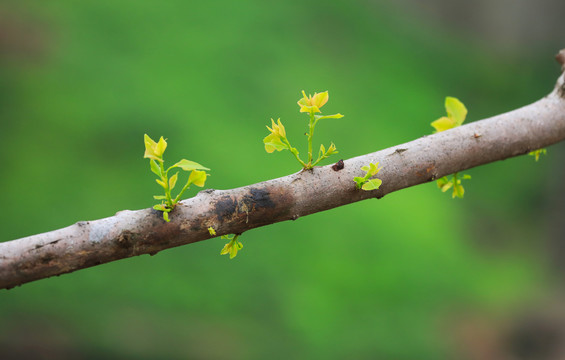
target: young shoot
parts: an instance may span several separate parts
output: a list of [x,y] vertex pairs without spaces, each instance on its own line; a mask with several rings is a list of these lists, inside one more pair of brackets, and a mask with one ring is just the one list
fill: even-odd
[[[444,116],[432,122],[431,126],[435,128],[435,132],[442,132],[462,125],[465,120],[467,114],[467,110],[463,103],[460,102],[457,98],[451,97],[446,97],[445,101],[445,105],[447,116]],[[469,179],[472,177],[468,175],[459,175],[459,173],[453,174],[451,180],[447,176],[440,178],[437,182],[438,187],[442,192],[446,192],[448,189],[453,188],[452,198],[458,197],[459,198],[463,198],[464,194],[464,189],[461,183],[463,179]]]
[[535,161],[537,162],[542,154],[545,155],[546,155],[547,151],[545,148],[541,148],[541,149],[536,150],[529,153],[528,155],[533,156],[535,157]]
[[298,150],[290,144],[290,142],[286,136],[285,129],[279,118],[276,123],[272,118],[272,128],[267,127],[270,133],[263,141],[265,145],[265,149],[269,154],[275,151],[289,150],[301,165],[304,169],[311,169],[321,161],[338,152],[333,142],[326,150],[325,145],[321,144],[316,159],[313,158],[313,136],[315,128],[319,120],[324,119],[338,119],[344,116],[340,114],[328,115],[317,115],[321,112],[320,108],[326,104],[330,96],[327,91],[308,96],[302,91],[303,96],[298,102],[301,113],[306,113],[309,118],[309,132],[307,133],[308,155],[306,162],[300,158]]
[[[170,167],[165,169],[163,155],[168,144],[162,136],[157,143],[146,134],[144,135],[145,151],[144,158],[150,159],[150,169],[157,177],[156,182],[164,189],[164,195],[155,195],[153,199],[161,200],[161,203],[153,206],[154,209],[163,212],[163,219],[168,222],[170,221],[168,215],[179,201],[184,193],[192,184],[199,187],[203,187],[205,183],[207,176],[210,176],[204,171],[209,169],[195,162],[189,160],[183,159]],[[178,178],[178,171],[169,177],[169,172],[177,168],[190,173],[187,182],[177,195],[173,196],[171,192],[176,186]]]
[[366,172],[365,177],[354,177],[353,181],[356,182],[356,188],[368,191],[378,189],[382,183],[382,180],[377,178],[371,179],[370,178],[376,175],[382,168],[378,167],[379,163],[378,162],[375,164],[371,163],[367,166],[360,167],[362,168],[360,169]]
[[[238,251],[242,249],[243,245],[238,239],[241,235],[222,235],[220,239],[230,240],[223,248],[219,254],[222,255],[229,254],[229,258],[232,259],[237,255]],[[211,236],[216,236],[216,232],[213,227],[209,227],[208,230]]]
[[443,192],[445,192],[451,188],[453,188],[452,198],[458,197],[463,199],[465,190],[461,184],[462,180],[471,179],[471,175],[462,175],[462,179],[459,179],[459,173],[453,174],[450,180],[447,176],[440,178],[437,182],[438,188]]

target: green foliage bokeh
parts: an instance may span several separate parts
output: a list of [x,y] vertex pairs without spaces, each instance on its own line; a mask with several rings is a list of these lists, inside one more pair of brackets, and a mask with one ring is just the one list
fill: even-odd
[[[340,152],[335,161],[393,146],[433,132],[429,123],[444,114],[443,100],[446,95],[458,96],[469,108],[468,122],[524,105],[550,92],[558,67],[550,67],[551,53],[519,58],[490,54],[472,38],[425,24],[382,3],[339,1],[325,3],[290,1],[141,2],[104,0],[93,2],[66,1],[13,3],[5,8],[38,39],[36,52],[5,54],[0,71],[0,137],[5,150],[0,155],[3,171],[0,240],[5,241],[67,226],[77,221],[108,217],[121,210],[151,207],[157,188],[143,155],[143,133],[168,139],[167,159],[191,158],[213,169],[205,187],[219,189],[234,188],[299,171],[299,166],[286,154],[266,154],[262,141],[272,118],[281,118],[292,137],[298,140],[307,129],[296,103],[303,89],[310,93],[329,90],[331,98],[326,111],[344,113],[344,119],[330,120],[314,135],[322,143],[335,142]],[[0,340],[3,348],[14,349],[25,340],[49,351],[94,358],[235,359],[344,359],[436,359],[447,355],[452,347],[449,334],[459,314],[478,309],[500,312],[533,295],[540,281],[539,259],[530,251],[532,239],[544,237],[538,199],[547,196],[539,186],[552,170],[549,156],[536,164],[527,156],[473,170],[465,200],[454,200],[438,191],[434,183],[407,189],[389,196],[250,231],[242,236],[244,250],[234,261],[218,255],[225,242],[217,239],[96,267],[0,292]],[[515,243],[499,254],[476,246],[478,241]],[[509,174],[516,174],[516,181],[505,182]]]

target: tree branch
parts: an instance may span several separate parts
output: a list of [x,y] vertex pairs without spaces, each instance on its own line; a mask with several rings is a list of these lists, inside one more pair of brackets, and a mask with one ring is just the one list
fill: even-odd
[[[10,288],[28,282],[142,254],[155,254],[162,250],[212,238],[206,228],[213,227],[219,235],[234,233],[239,234],[254,228],[300,217],[369,198],[380,198],[394,191],[434,180],[447,175],[481,165],[519,155],[565,140],[565,83],[562,73],[552,93],[535,103],[510,112],[415,140],[407,143],[344,161],[344,168],[336,171],[331,166],[317,167],[280,178],[230,190],[204,190],[192,198],[180,202],[170,215],[171,223],[164,222],[160,213],[152,209],[118,212],[115,216],[93,221],[82,221],[65,228],[12,241],[0,243],[0,288]],[[378,177],[384,181],[380,189],[373,191],[357,190],[353,178],[365,174],[359,169],[370,162],[380,162],[382,169]],[[565,49],[556,58],[565,67]]]

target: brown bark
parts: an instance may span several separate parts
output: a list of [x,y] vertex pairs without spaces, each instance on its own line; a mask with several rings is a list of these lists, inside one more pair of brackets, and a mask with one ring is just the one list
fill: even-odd
[[[436,134],[423,137],[407,143],[343,161],[343,168],[330,165],[302,171],[284,177],[230,190],[203,190],[193,198],[182,201],[170,215],[171,223],[164,222],[160,213],[152,209],[119,212],[115,216],[93,221],[80,222],[65,228],[0,244],[0,288],[10,288],[28,282],[141,254],[155,254],[162,250],[211,238],[207,228],[213,226],[218,235],[234,233],[239,234],[254,228],[300,217],[369,198],[380,198],[394,191],[434,180],[446,175],[484,164],[520,155],[565,140],[565,86],[562,74],[553,92],[537,102],[513,111]],[[377,176],[384,181],[380,189],[373,191],[356,190],[352,177],[364,175],[360,167],[378,161],[383,168]],[[562,51],[557,58],[563,66],[565,59]]]

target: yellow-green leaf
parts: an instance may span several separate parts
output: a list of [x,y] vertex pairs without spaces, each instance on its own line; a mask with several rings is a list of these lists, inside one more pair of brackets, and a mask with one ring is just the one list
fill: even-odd
[[442,118],[436,120],[431,123],[431,126],[435,128],[436,132],[440,132],[451,129],[456,125],[454,123],[450,118],[446,117],[440,117]]
[[209,227],[208,230],[210,234],[210,235],[215,236],[217,235],[215,229],[213,227]]
[[464,189],[462,185],[458,184],[456,184],[453,189],[453,193],[452,198],[459,197],[459,198],[463,198],[464,196]]
[[163,162],[162,156],[167,146],[167,143],[162,136],[157,144],[154,140],[153,140],[146,134],[144,135],[145,151],[144,158],[148,158]]
[[163,162],[161,161],[164,161],[156,154],[155,150],[157,146],[157,143],[153,140],[146,134],[144,134],[144,139],[145,149],[144,158],[148,158]]
[[541,149],[536,150],[529,153],[528,155],[536,157],[535,158],[536,163],[539,159],[541,154],[545,154],[544,155],[548,152],[547,151],[545,148],[541,148]]
[[182,160],[173,165],[171,168],[178,167],[184,170],[184,171],[201,170],[210,170],[210,169],[203,166],[198,163],[186,159],[182,159]]
[[339,113],[338,114],[328,115],[316,115],[316,120],[325,119],[338,119],[343,117],[345,116]]
[[167,184],[163,181],[159,179],[156,179],[156,182],[165,189],[167,189]]
[[225,244],[225,245],[222,250],[221,249],[220,255],[224,255],[229,253],[231,249],[232,242],[230,241],[229,243]]
[[319,93],[315,93],[315,94],[311,99],[311,104],[319,109],[320,108],[326,104],[329,98],[329,94],[328,91],[324,91],[326,92]]
[[382,180],[378,179],[371,179],[362,185],[362,189],[367,191],[374,190],[378,189],[382,183]]
[[379,172],[381,168],[378,168],[378,163],[379,165],[378,161],[376,164],[370,163],[369,165],[370,167],[369,171],[370,177],[374,176],[375,175]]
[[172,190],[175,186],[178,179],[178,173],[177,171],[169,180],[169,189]]
[[160,211],[166,212],[168,209],[164,206],[166,205],[160,204],[158,204],[153,206],[153,209]]
[[466,107],[457,98],[451,97],[446,97],[445,102],[445,106],[448,116],[454,123],[454,127],[460,126],[464,121],[466,117],[467,113]]
[[230,248],[230,259],[232,259],[236,256],[239,249],[238,248],[235,244],[232,243],[232,246]]
[[150,165],[151,171],[155,174],[160,177],[162,176],[160,167],[154,159],[150,159]]
[[191,183],[199,187],[203,187],[205,183],[207,176],[206,172],[204,171],[195,170],[193,171],[192,171],[189,177],[189,183]]
[[164,138],[161,136],[159,141],[156,146],[155,151],[157,155],[157,156],[162,157],[162,156],[166,149],[167,145],[167,144]]
[[274,133],[272,133],[263,139],[263,140],[265,147],[266,152],[271,153],[275,151],[275,150],[280,151],[287,149],[288,149],[288,145],[284,144],[280,138],[280,136]]

